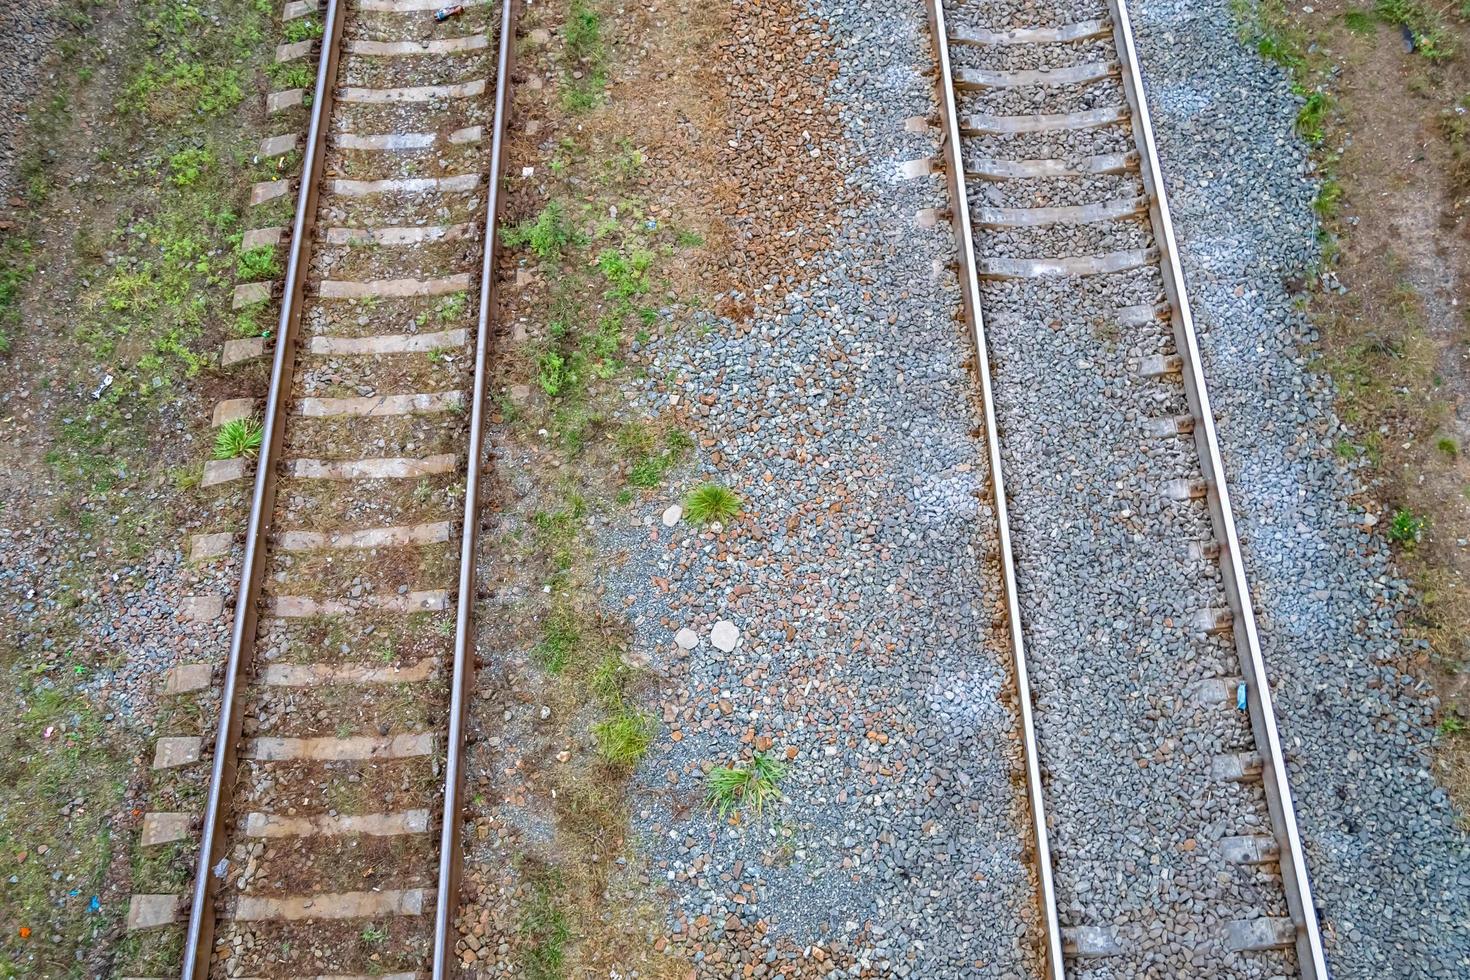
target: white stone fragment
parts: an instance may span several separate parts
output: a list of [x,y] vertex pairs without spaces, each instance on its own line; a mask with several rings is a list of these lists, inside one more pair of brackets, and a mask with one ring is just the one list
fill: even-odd
[[676,502],[665,509],[662,515],[662,522],[665,527],[673,527],[678,523],[682,516],[682,506]]
[[675,636],[675,643],[681,648],[687,650],[691,650],[696,647],[699,641],[696,632],[686,627],[680,629]]
[[732,652],[740,641],[740,632],[734,624],[727,620],[721,620],[715,624],[711,632],[710,640],[717,649],[727,653]]

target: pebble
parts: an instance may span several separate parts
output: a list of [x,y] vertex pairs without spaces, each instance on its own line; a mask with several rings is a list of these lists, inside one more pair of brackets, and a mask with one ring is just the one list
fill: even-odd
[[710,641],[715,648],[726,653],[732,652],[740,641],[740,631],[734,624],[726,620],[722,620],[713,625],[710,635]]
[[676,525],[682,517],[683,509],[681,505],[676,503],[671,505],[665,509],[662,515],[662,523],[664,527],[672,527]]

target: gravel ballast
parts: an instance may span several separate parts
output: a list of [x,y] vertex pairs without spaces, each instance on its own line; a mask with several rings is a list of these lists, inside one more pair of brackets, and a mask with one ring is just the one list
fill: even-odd
[[1308,157],[1291,127],[1299,104],[1282,72],[1243,47],[1226,1],[1147,0],[1134,7],[1135,28],[1171,204],[1238,515],[1307,854],[1332,972],[1337,978],[1443,978],[1470,975],[1470,862],[1454,810],[1430,773],[1434,703],[1421,679],[1403,672],[1412,657],[1397,623],[1407,607],[1407,585],[1395,578],[1381,533],[1349,502],[1362,478],[1331,452],[1336,438],[1351,438],[1332,414],[1330,390],[1303,357],[1318,338],[1282,283],[1308,269],[1317,257]]
[[0,191],[11,192],[20,148],[17,141],[29,118],[31,103],[40,86],[39,71],[59,33],[55,9],[58,5],[56,0],[9,0],[0,11],[0,63],[7,67],[0,75]]
[[[1002,693],[1010,678],[994,560],[994,531],[966,337],[950,275],[939,267],[952,250],[943,229],[920,229],[915,213],[946,204],[942,182],[897,178],[900,163],[934,154],[933,135],[905,132],[904,120],[933,110],[932,88],[918,71],[931,61],[923,8],[841,2],[814,6],[835,41],[816,48],[838,65],[830,92],[855,153],[833,140],[811,147],[813,161],[834,154],[847,183],[829,220],[837,240],[773,292],[746,298],[759,304],[746,330],[721,319],[705,340],[656,348],[650,376],[678,375],[674,387],[705,450],[688,483],[722,481],[743,496],[745,513],[719,532],[661,520],[671,500],[651,499],[639,519],[630,591],[652,574],[665,587],[630,611],[662,677],[664,734],[644,770],[648,792],[668,800],[636,811],[657,883],[669,891],[675,939],[705,976],[735,975],[731,963],[751,963],[756,975],[1021,976],[1038,970],[1023,788],[1013,712]],[[720,821],[703,806],[703,767],[749,756],[760,749],[787,764],[783,799],[736,827]],[[668,390],[645,394],[653,411],[670,404]],[[830,114],[832,104],[796,108]]]

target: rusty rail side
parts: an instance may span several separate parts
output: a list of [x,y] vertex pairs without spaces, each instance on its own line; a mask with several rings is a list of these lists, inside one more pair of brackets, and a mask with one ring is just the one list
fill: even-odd
[[1035,727],[1034,710],[1018,596],[1004,476],[994,404],[988,346],[979,289],[975,251],[961,148],[943,0],[926,0],[937,69],[936,85],[940,112],[943,168],[949,185],[951,221],[958,251],[958,270],[965,317],[974,348],[975,367],[981,395],[992,496],[996,517],[1000,566],[1021,735],[1032,836],[1032,855],[1036,874],[1038,911],[1043,926],[1042,965],[1048,980],[1064,980],[1063,939],[1059,922]]
[[236,778],[238,744],[243,718],[237,687],[253,663],[259,591],[264,571],[264,552],[275,510],[277,474],[304,295],[326,147],[326,125],[331,113],[343,25],[343,0],[326,0],[324,28],[291,239],[259,456],[244,545],[243,562],[224,681],[197,866],[182,962],[181,980],[207,980],[213,955],[215,920],[214,900],[220,877],[211,871],[225,859],[226,827],[233,816],[229,796]]
[[1158,158],[1151,119],[1143,87],[1126,0],[1109,0],[1117,49],[1124,64],[1123,83],[1134,120],[1134,136],[1143,162],[1142,177],[1150,202],[1150,216],[1161,257],[1160,266],[1178,352],[1183,360],[1182,374],[1188,403],[1195,419],[1194,439],[1208,489],[1207,499],[1219,552],[1219,565],[1230,608],[1237,653],[1247,688],[1247,703],[1257,750],[1264,761],[1263,780],[1269,813],[1280,848],[1280,868],[1290,914],[1295,926],[1299,967],[1304,980],[1326,980],[1329,976],[1270,690],[1263,657],[1212,408],[1205,381],[1198,343]]
[[475,366],[456,614],[456,632],[447,742],[438,885],[436,895],[433,980],[448,980],[455,968],[455,916],[458,906],[462,851],[463,748],[466,707],[473,684],[475,653],[475,615],[480,476],[484,452],[484,409],[497,289],[496,262],[498,247],[498,219],[505,132],[510,106],[510,88],[514,57],[514,28],[518,0],[504,0],[500,28],[492,141],[480,287]]

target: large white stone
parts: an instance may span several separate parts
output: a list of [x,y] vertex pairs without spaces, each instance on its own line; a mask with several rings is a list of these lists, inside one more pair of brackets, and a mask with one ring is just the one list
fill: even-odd
[[687,650],[691,650],[696,647],[699,641],[696,632],[686,627],[680,629],[675,636],[675,643],[681,648]]
[[727,620],[721,620],[715,624],[712,629],[710,639],[712,644],[718,649],[727,653],[733,651],[739,642],[740,638],[740,631],[734,624]]
[[682,506],[676,503],[669,506],[662,514],[662,522],[665,527],[672,527],[679,522],[682,516]]

